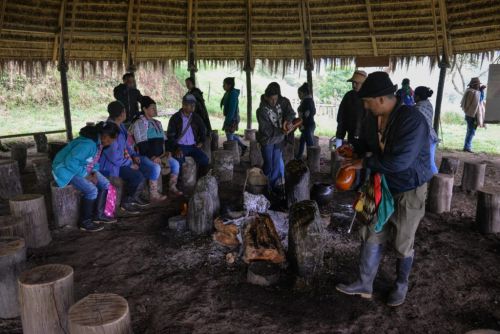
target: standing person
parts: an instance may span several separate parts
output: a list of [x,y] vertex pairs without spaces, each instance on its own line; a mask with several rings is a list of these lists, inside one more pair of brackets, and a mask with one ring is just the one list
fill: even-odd
[[279,182],[283,177],[282,165],[283,167],[282,151],[286,135],[292,127],[292,122],[295,115],[285,111],[278,102],[279,96],[279,90],[272,86],[268,86],[257,110],[258,130],[256,134],[257,140],[261,146],[262,155],[264,160],[263,171],[268,178],[270,187],[272,191],[277,192],[281,191]]
[[156,102],[148,96],[144,96],[141,100],[141,115],[133,122],[129,131],[133,136],[135,143],[140,155],[140,169],[149,181],[149,193],[151,202],[160,202],[166,200],[166,196],[158,192],[158,180],[161,176],[161,168],[162,160],[166,159],[170,167],[169,192],[175,196],[183,194],[177,188],[178,177],[180,169],[179,164],[176,160],[172,158],[170,153],[165,150],[165,134],[160,121],[153,118],[157,116]]
[[239,110],[239,98],[240,90],[235,88],[235,82],[234,77],[226,77],[223,82],[223,88],[225,93],[221,101],[220,105],[223,110],[224,119],[223,130],[225,133],[228,141],[237,141],[239,146],[241,150],[242,157],[246,151],[248,147],[242,143],[241,139],[235,133],[238,129],[238,125],[240,121]]
[[107,122],[112,122],[118,126],[119,132],[117,138],[110,146],[103,150],[99,161],[100,171],[105,177],[119,177],[125,181],[125,197],[121,204],[121,208],[130,213],[137,213],[137,207],[146,207],[148,203],[144,202],[140,197],[144,188],[144,183],[145,179],[139,168],[141,160],[139,154],[132,148],[128,142],[128,132],[123,123],[126,118],[126,110],[122,103],[118,101],[113,101],[107,106],[109,117]]
[[104,228],[95,223],[114,223],[117,221],[106,216],[104,212],[109,185],[109,181],[99,172],[99,166],[98,161],[103,148],[111,145],[115,140],[119,132],[119,128],[113,122],[102,122],[94,126],[87,126],[81,129],[78,137],[72,141],[57,153],[52,164],[52,171],[56,184],[60,187],[66,187],[69,183],[82,193],[81,204],[80,220],[78,225],[81,230],[92,232],[100,231]]
[[433,95],[433,91],[428,87],[420,86],[415,89],[415,109],[416,109],[423,114],[426,120],[429,128],[430,152],[430,162],[432,173],[434,174],[438,173],[438,169],[435,162],[435,152],[437,144],[439,141],[438,136],[433,127],[433,107],[431,103],[428,99]]
[[375,232],[375,224],[364,225],[359,228],[362,241],[358,279],[352,284],[338,284],[336,290],[349,295],[359,295],[364,298],[371,298],[374,281],[382,255],[384,244],[389,240],[398,255],[396,270],[397,279],[387,301],[388,306],[398,306],[404,303],[408,289],[408,281],[414,258],[414,243],[416,230],[425,213],[425,202],[427,191],[427,183],[432,177],[429,154],[429,129],[424,116],[410,107],[399,103],[394,94],[397,88],[392,82],[386,72],[374,72],[368,76],[359,93],[365,108],[377,118],[372,118],[374,132],[378,134],[378,142],[366,143],[371,147],[372,156],[348,161],[343,165],[349,169],[369,168],[371,172],[383,174],[394,201],[394,211],[380,232]]
[[203,96],[203,92],[198,88],[196,87],[194,78],[189,77],[185,79],[185,83],[188,90],[187,94],[193,95],[196,99],[195,113],[199,115],[203,121],[207,132],[207,136],[211,136],[212,129],[208,113]]
[[408,106],[412,106],[415,104],[414,97],[414,92],[412,88],[410,86],[410,81],[408,78],[404,78],[402,82],[402,87],[396,92],[396,96],[400,99],[401,103],[402,103]]
[[362,133],[363,121],[366,115],[366,112],[363,106],[363,104],[357,93],[360,89],[367,76],[366,72],[361,70],[356,70],[348,81],[352,83],[352,90],[351,90],[345,94],[339,106],[337,117],[336,144],[334,145],[338,148],[342,145],[347,133],[347,141],[356,148],[360,140]]
[[182,164],[186,156],[191,156],[199,166],[200,171],[199,175],[204,175],[207,171],[209,160],[202,148],[206,135],[206,130],[203,121],[199,115],[194,112],[196,104],[196,99],[193,95],[189,94],[183,97],[182,108],[171,117],[168,124],[167,133],[167,150],[172,153],[175,158]]
[[472,153],[472,141],[475,135],[476,129],[478,125],[477,119],[478,115],[481,115],[482,110],[481,93],[480,91],[481,83],[478,77],[473,77],[470,81],[461,101],[461,107],[465,114],[465,118],[467,125],[467,130],[464,143],[463,151]]
[[125,123],[128,125],[138,116],[139,112],[138,104],[142,96],[140,92],[136,87],[136,83],[134,73],[128,73],[124,74],[122,78],[123,82],[114,88],[114,95],[115,99],[119,101],[124,105],[126,110],[127,116]]
[[316,112],[314,101],[312,94],[307,83],[305,83],[298,88],[298,95],[301,102],[298,108],[298,113],[303,122],[300,130],[301,132],[299,150],[295,158],[300,159],[302,158],[305,147],[305,145],[310,146],[314,146],[314,135],[315,125],[314,116]]

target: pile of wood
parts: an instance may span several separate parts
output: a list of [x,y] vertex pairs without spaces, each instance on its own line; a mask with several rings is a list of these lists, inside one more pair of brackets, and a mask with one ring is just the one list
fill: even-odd
[[285,253],[279,237],[277,233],[273,222],[268,214],[259,214],[246,224],[243,238],[244,248],[244,256],[243,260],[247,263],[258,261],[268,261],[274,263],[281,263],[285,261]]
[[237,237],[240,232],[240,228],[236,224],[230,223],[225,224],[225,220],[221,217],[215,218],[214,225],[216,231],[213,236],[213,239],[220,244],[224,246],[230,247],[234,247],[239,246],[240,242]]

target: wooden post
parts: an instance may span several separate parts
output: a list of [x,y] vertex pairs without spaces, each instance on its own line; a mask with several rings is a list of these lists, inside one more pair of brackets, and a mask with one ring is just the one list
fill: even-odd
[[38,191],[43,194],[46,194],[50,192],[50,183],[53,179],[52,174],[52,170],[51,161],[47,158],[43,158],[41,159],[36,159],[32,161],[32,162],[36,177]]
[[344,159],[342,156],[335,151],[331,151],[330,171],[331,177],[332,180],[335,181],[337,177],[338,170],[340,169],[342,162]]
[[17,237],[0,237],[0,319],[5,319],[17,317],[20,315],[18,296],[18,290],[17,279],[24,269],[26,261],[26,249],[24,239]]
[[48,151],[48,141],[47,136],[43,133],[39,133],[33,135],[35,143],[36,143],[36,148],[38,153],[47,153]]
[[[246,78],[247,99],[247,130],[252,128],[252,100],[251,71],[249,68],[245,68]],[[246,1],[250,1],[252,0],[248,0]]]
[[257,130],[255,129],[245,129],[244,134],[246,140],[251,141],[255,141],[256,139],[256,134]]
[[182,165],[181,177],[182,181],[183,189],[184,194],[191,194],[193,191],[196,184],[197,176],[197,166],[195,160],[191,157],[185,157],[185,161]]
[[[188,0],[188,5],[187,28],[187,53],[188,69],[190,73],[190,77],[195,81],[195,75],[197,71],[196,60],[196,50],[197,28],[197,0]],[[193,20],[193,16],[195,17]]]
[[14,160],[0,160],[0,198],[5,199],[9,199],[18,195],[22,194],[22,189],[18,164],[18,162]]
[[433,127],[434,127],[435,132],[439,134],[440,119],[442,100],[444,92],[444,87],[446,75],[447,68],[450,66],[442,60],[439,64],[440,71],[438,84],[438,88],[436,96],[436,102]]
[[439,214],[445,212],[449,212],[451,209],[451,203],[453,192],[454,175],[443,174],[437,173],[439,174],[435,174],[431,180],[428,195],[428,211],[430,212]]
[[197,235],[210,233],[213,229],[214,225],[214,220],[217,210],[217,204],[214,200],[214,198],[218,198],[218,187],[208,189],[199,189],[197,188],[194,194],[189,201],[187,219],[187,224],[190,231]]
[[[252,88],[251,75],[254,68],[254,61],[252,51],[252,0],[246,0],[246,18],[245,41],[245,55],[244,68],[246,75],[247,102],[247,124],[246,129],[252,129]],[[250,140],[252,139],[246,138]]]
[[298,275],[302,277],[308,281],[318,275],[323,266],[323,259],[325,247],[324,228],[318,207],[315,201],[308,200],[296,203],[290,208],[289,221],[289,241],[288,256],[292,267]]
[[310,179],[310,173],[308,168],[304,161],[300,160],[292,160],[286,165],[285,170],[285,190],[287,198],[287,203],[289,208],[294,204],[301,201],[309,200],[310,196],[310,191],[309,187]]
[[250,163],[251,167],[257,167],[262,168],[263,164],[263,159],[261,150],[260,145],[257,141],[250,141],[250,147],[249,151]]
[[320,172],[320,164],[321,148],[318,146],[308,146],[307,149],[307,161],[309,169],[311,173],[315,173]]
[[57,141],[55,142],[49,142],[48,145],[48,155],[50,160],[53,161],[58,152],[62,149],[67,145],[67,142],[63,142]]
[[72,129],[71,114],[70,108],[68,87],[67,76],[67,71],[68,67],[65,61],[64,55],[63,38],[61,38],[61,44],[62,46],[60,50],[60,57],[59,61],[58,70],[60,71],[61,83],[62,96],[63,102],[64,114],[67,140],[70,141],[73,139]]
[[460,164],[460,160],[452,157],[442,157],[441,164],[439,169],[439,173],[453,175],[453,177],[456,173],[458,169]]
[[470,162],[464,162],[464,165],[462,179],[462,187],[461,185],[463,191],[474,191],[479,189],[483,187],[486,168],[486,164],[482,163]]
[[16,144],[11,147],[11,158],[12,160],[16,160],[18,163],[20,173],[21,172],[23,172],[26,166],[27,158],[27,146],[23,144]]
[[312,55],[312,34],[310,13],[309,4],[309,0],[299,0],[299,15],[304,52],[304,68],[307,72],[307,82],[312,94],[313,90],[312,72],[314,69],[314,61]]
[[232,141],[227,141],[223,142],[223,149],[226,150],[231,151],[233,154],[233,164],[239,164],[240,162],[240,154],[238,142],[236,141],[230,140]]
[[478,190],[478,195],[476,217],[476,221],[478,228],[481,233],[500,233],[500,187],[488,186]]
[[285,164],[293,160],[294,158],[294,145],[290,143],[288,143],[285,139],[283,150],[283,154],[282,158]]
[[69,311],[69,334],[90,334],[94,333],[105,334],[132,334],[131,320],[129,307],[126,299],[118,295],[110,293],[104,294],[92,294],[87,296],[73,305]]
[[218,150],[219,148],[219,141],[218,130],[212,130],[211,137],[211,151],[213,152]]
[[22,218],[9,215],[7,216],[0,216],[0,237],[15,237],[15,236],[19,237],[24,238],[25,234],[24,220]]
[[218,180],[220,182],[228,182],[232,181],[233,177],[233,171],[234,167],[233,160],[233,152],[226,150],[220,150],[213,153],[213,165],[214,175]]
[[202,147],[203,152],[205,153],[209,160],[209,163],[211,163],[212,159],[212,149],[211,151],[212,143],[212,138],[209,134],[209,136],[206,136]]
[[10,210],[12,215],[23,219],[25,226],[25,240],[27,247],[32,248],[42,247],[48,245],[52,240],[48,225],[47,215],[44,196],[39,194],[25,194],[14,197],[9,200]]
[[69,265],[55,264],[50,264],[36,267],[21,274],[18,280],[19,288],[19,299],[21,310],[21,316],[23,331],[24,334],[34,334],[43,333],[64,334],[68,333],[68,311],[70,307],[74,302],[73,287],[73,270]]
[[80,192],[71,185],[67,185],[66,187],[59,187],[52,181],[51,188],[52,207],[54,219],[54,228],[60,228],[66,226],[77,228],[80,216],[80,200],[81,196]]

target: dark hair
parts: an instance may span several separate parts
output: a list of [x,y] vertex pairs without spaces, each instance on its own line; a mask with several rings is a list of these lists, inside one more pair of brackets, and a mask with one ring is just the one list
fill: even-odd
[[193,85],[193,86],[197,85],[195,83],[195,79],[191,77],[189,77],[184,80],[186,81],[190,81]]
[[141,113],[143,113],[143,109],[146,108],[147,108],[151,105],[156,103],[151,97],[147,96],[143,96],[141,99],[140,103],[141,105]]
[[272,84],[268,85],[265,91],[265,95],[266,97],[270,97],[276,95],[280,96],[280,92],[278,88],[274,85],[270,85]]
[[[281,89],[280,85],[276,82],[272,82],[267,86],[266,90],[269,89],[273,89],[271,90],[276,91],[278,96],[282,97],[281,96]],[[275,95],[276,95],[276,94],[272,94]]]
[[125,107],[120,101],[114,101],[110,103],[109,102],[107,109],[108,113],[110,118],[114,120],[118,118],[122,113],[126,112]]
[[112,138],[116,138],[119,133],[119,127],[113,122],[100,122],[94,126],[90,125],[84,127],[80,129],[79,135],[96,141],[98,140],[99,136],[106,135],[110,136]]
[[298,88],[298,92],[302,93],[307,96],[308,95],[310,94],[310,91],[308,83],[304,83]]
[[231,88],[232,90],[235,86],[235,78],[233,77],[226,77],[223,81],[223,83],[229,85]]
[[133,78],[135,77],[134,73],[130,72],[125,73],[122,77],[122,80],[125,81],[132,77]]
[[404,80],[403,78],[402,85],[409,85],[410,84],[410,80],[408,78],[405,78]]
[[428,87],[422,86],[420,86],[415,89],[414,94],[417,96],[422,100],[426,100],[433,95],[433,90]]

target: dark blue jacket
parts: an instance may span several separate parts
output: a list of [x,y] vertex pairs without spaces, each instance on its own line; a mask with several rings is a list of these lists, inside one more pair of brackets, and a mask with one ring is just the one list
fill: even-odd
[[[380,149],[378,143],[371,140],[367,144],[371,149],[373,156],[364,159],[364,166],[371,169],[372,172],[379,172],[385,175],[389,187],[392,194],[402,193],[416,188],[429,181],[432,177],[432,173],[430,163],[429,129],[424,116],[412,107],[404,105],[400,105],[391,113],[384,133],[385,141],[385,147],[383,153]],[[375,117],[370,117],[365,121],[376,122]],[[376,124],[370,128],[377,128]],[[373,138],[373,136],[368,136],[368,138]]]

